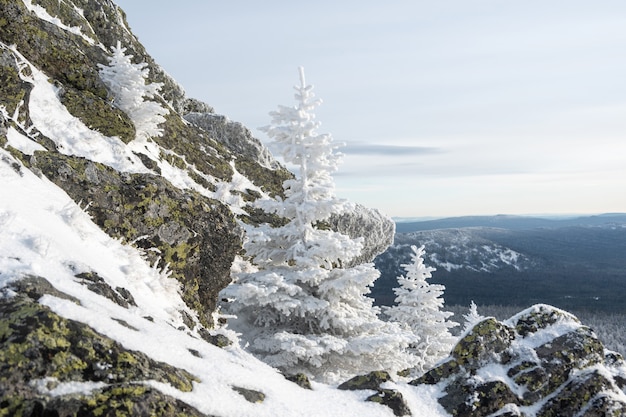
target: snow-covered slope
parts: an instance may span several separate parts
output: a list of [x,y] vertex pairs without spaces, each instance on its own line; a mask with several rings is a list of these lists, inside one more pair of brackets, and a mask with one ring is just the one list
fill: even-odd
[[[267,220],[268,214],[253,210],[253,201],[280,194],[282,181],[291,175],[275,164],[257,142],[242,146],[235,142],[250,135],[243,127],[210,131],[183,119],[184,114],[210,112],[210,106],[185,97],[181,88],[154,63],[127,27],[122,12],[109,0],[9,0],[0,2],[0,214],[0,415],[52,416],[175,415],[235,417],[256,416],[393,416],[395,411],[381,403],[405,401],[397,410],[409,410],[414,416],[450,416],[438,399],[445,394],[446,384],[413,384],[396,374],[379,386],[347,391],[313,381],[309,390],[251,356],[215,310],[218,293],[230,280],[230,270],[241,247],[241,222]],[[167,109],[161,132],[149,140],[137,137],[137,122],[112,104],[111,94],[98,73],[118,40],[137,62],[146,61],[150,72],[145,82],[165,84],[151,103]],[[373,215],[373,222],[380,226],[374,238],[386,235],[385,220]],[[512,259],[495,249],[498,259]],[[344,227],[353,230],[352,223],[345,221]],[[373,244],[370,255],[381,249]]]
[[[242,236],[235,220],[249,216],[251,200],[271,197],[288,174],[262,150],[263,160],[225,148],[221,141],[245,140],[249,132],[241,126],[236,132],[210,132],[185,121],[177,111],[183,108],[206,111],[209,107],[184,98],[170,79],[157,102],[170,109],[161,134],[147,141],[134,138],[127,115],[113,108],[98,74],[98,64],[105,65],[112,34],[118,34],[129,52],[150,62],[150,83],[164,76],[127,29],[121,12],[107,0],[88,5],[77,2],[15,1],[1,3],[3,22],[0,41],[0,70],[4,80],[0,104],[0,329],[1,352],[0,415],[51,413],[91,415],[168,415],[277,416],[393,415],[388,407],[364,400],[372,391],[345,391],[313,382],[313,390],[303,388],[248,354],[237,342],[237,336],[226,328],[210,328],[220,317],[206,318],[217,291],[226,284],[220,276],[229,270]],[[418,414],[443,415],[429,388],[415,388],[399,383],[412,410]],[[168,403],[150,409],[155,395]]]
[[[0,152],[0,183],[3,189],[0,204],[0,285],[3,289],[3,298],[10,299],[19,296],[8,287],[12,281],[31,276],[45,277],[57,290],[79,302],[48,294],[40,298],[39,302],[61,317],[86,324],[97,332],[118,342],[126,349],[142,352],[153,359],[187,371],[198,379],[190,392],[184,392],[168,384],[154,381],[136,381],[179,399],[207,415],[232,416],[377,416],[394,415],[385,406],[363,401],[371,392],[340,391],[333,387],[313,383],[313,390],[307,390],[287,380],[275,370],[253,358],[237,345],[221,348],[208,343],[197,332],[185,326],[181,313],[196,314],[185,305],[178,292],[179,284],[169,277],[168,271],[149,265],[140,250],[111,238],[96,226],[85,211],[49,180],[36,176],[2,148]],[[116,383],[105,378],[100,381],[69,381],[43,376],[38,380],[28,381],[40,394],[49,396],[90,395]],[[405,395],[415,415],[445,416],[436,402],[431,388],[408,387],[407,383],[389,386],[399,388]],[[96,273],[112,288],[125,288],[132,296],[136,305],[126,308],[103,296],[91,291],[76,275],[87,272]],[[262,392],[266,396],[261,404],[248,401],[232,387]],[[225,329],[221,331],[229,337],[235,337]],[[4,329],[1,337],[7,337]]]
[[397,234],[395,245],[409,245],[417,241],[426,246],[429,253],[428,257],[430,264],[440,269],[444,269],[448,271],[464,269],[469,271],[484,272],[491,272],[504,268],[512,268],[519,271],[533,266],[538,262],[524,254],[485,238],[478,234],[472,228],[448,229],[409,233]]

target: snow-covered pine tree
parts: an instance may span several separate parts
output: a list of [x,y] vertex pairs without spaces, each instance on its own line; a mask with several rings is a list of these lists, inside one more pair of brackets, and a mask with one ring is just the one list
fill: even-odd
[[361,252],[362,242],[324,227],[324,222],[332,213],[339,212],[346,203],[336,198],[331,173],[337,169],[339,161],[331,135],[316,133],[318,126],[313,111],[321,102],[314,99],[312,87],[305,84],[304,73],[300,68],[300,85],[295,87],[297,104],[293,107],[282,106],[272,114],[272,124],[264,129],[282,155],[285,162],[299,167],[296,178],[284,182],[285,200],[266,200],[261,207],[290,220],[285,226],[273,228],[265,225],[247,230],[246,254],[251,257],[258,271],[237,274],[233,283],[221,294],[234,300],[227,311],[238,316],[230,325],[242,333],[242,339],[249,344],[250,351],[265,361],[287,373],[302,372],[325,381],[332,381],[359,373],[382,369],[391,371],[405,369],[411,365],[411,357],[404,352],[411,334],[396,324],[381,321],[372,299],[364,296],[380,274],[371,263],[351,266],[347,263]]
[[170,112],[155,101],[145,100],[154,98],[162,87],[162,83],[146,83],[149,73],[146,62],[136,64],[132,62],[133,55],[126,55],[126,48],[121,47],[119,40],[116,46],[112,48],[112,54],[108,59],[110,64],[106,65],[99,64],[99,73],[102,80],[109,89],[113,97],[113,104],[128,115],[136,128],[136,139],[143,140],[153,137],[162,135],[163,131],[158,125],[166,121],[164,116]]
[[459,324],[447,320],[454,313],[442,311],[444,303],[443,294],[446,286],[438,284],[431,284],[426,280],[432,277],[432,273],[436,269],[424,265],[423,256],[425,252],[424,245],[419,248],[412,245],[411,263],[402,265],[407,275],[398,277],[399,287],[394,289],[396,305],[389,308],[385,311],[391,321],[401,323],[410,328],[415,335],[409,349],[418,359],[417,366],[413,367],[414,371],[420,374],[429,369],[438,361],[448,355],[456,339],[448,330]]
[[472,300],[470,304],[469,310],[468,314],[464,315],[463,316],[465,320],[464,327],[463,331],[465,332],[471,329],[477,324],[486,318],[478,313],[477,307],[473,300]]

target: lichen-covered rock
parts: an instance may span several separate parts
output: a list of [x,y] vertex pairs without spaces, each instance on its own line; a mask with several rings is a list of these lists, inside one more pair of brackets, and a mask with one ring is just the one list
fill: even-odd
[[518,385],[527,388],[523,398],[528,402],[533,402],[553,392],[568,380],[573,371],[602,363],[603,359],[603,346],[588,327],[581,327],[558,337],[536,348],[535,351],[538,361],[530,364],[530,368],[516,374],[514,369],[508,371]]
[[536,305],[502,323],[490,318],[475,325],[456,345],[449,359],[419,378],[411,382],[412,385],[443,383],[445,394],[438,400],[446,411],[453,415],[473,417],[491,416],[535,416],[548,417],[582,415],[589,416],[621,416],[626,408],[620,379],[626,370],[626,366],[619,355],[605,352],[603,346],[592,331],[571,314],[546,305]]
[[[211,106],[186,96],[182,88],[156,64],[129,29],[123,11],[111,0],[0,0],[0,145],[3,149],[2,158],[22,177],[28,169],[62,189],[89,214],[96,225],[122,243],[142,250],[146,262],[161,270],[160,277],[179,280],[182,299],[193,311],[180,311],[176,328],[223,348],[233,343],[219,332],[211,331],[218,293],[230,282],[230,268],[235,255],[241,250],[242,232],[234,218],[252,224],[264,223],[280,224],[284,219],[253,207],[256,199],[283,195],[283,182],[294,175],[275,162],[269,153],[242,125],[213,114]],[[167,384],[180,391],[190,391],[196,378],[187,372],[156,361],[139,352],[132,351],[76,321],[65,319],[37,302],[44,295],[81,302],[55,288],[42,276],[21,276],[17,273],[10,289],[4,288],[0,302],[0,415],[62,416],[202,415],[196,410],[146,384],[146,380]],[[160,126],[162,135],[147,139],[147,144],[137,142],[135,127],[129,116],[112,104],[111,93],[100,78],[99,65],[107,64],[110,50],[118,41],[135,63],[145,62],[149,71],[146,82],[163,84],[155,100],[170,111]],[[94,162],[86,149],[93,149],[93,158],[103,153],[99,143],[81,143],[82,135],[64,141],[71,127],[47,130],[43,124],[56,122],[30,116],[44,112],[33,98],[50,86],[55,93],[46,98],[55,111],[69,112],[77,126],[94,131],[91,137],[115,145],[110,165]],[[365,210],[337,221],[337,229],[355,237],[366,237],[364,259],[371,260],[391,238],[393,223]],[[68,275],[73,289],[95,292],[119,305],[113,308],[133,314],[142,310],[124,284],[111,284],[87,264]],[[400,394],[380,387],[372,400],[403,410]],[[263,393],[236,386],[232,388],[252,402],[263,401]],[[113,318],[125,332],[137,332],[141,326],[126,317]],[[116,161],[134,154],[131,172],[118,171]],[[79,384],[79,394],[62,395],[64,384]],[[190,346],[185,352],[198,358],[205,353]],[[22,135],[9,140],[8,133]]]
[[231,388],[236,392],[243,396],[248,402],[255,403],[262,403],[265,399],[265,394],[257,390],[254,390],[235,386]]
[[411,411],[408,406],[402,395],[399,391],[391,389],[379,389],[377,393],[370,396],[365,400],[385,405],[393,410],[395,416],[411,416]]
[[200,328],[198,332],[202,339],[215,346],[222,348],[232,345],[233,343],[229,338],[222,334],[212,334],[204,328]]
[[87,210],[95,223],[111,236],[131,242],[146,250],[146,256],[151,263],[170,270],[173,276],[183,284],[183,298],[187,305],[199,313],[202,324],[212,327],[212,314],[216,307],[218,292],[230,283],[230,266],[241,245],[241,234],[230,211],[222,204],[189,190],[180,190],[158,175],[121,173],[107,166],[81,158],[46,152],[38,152],[29,161],[31,165],[68,193],[74,200],[89,203]]
[[[198,312],[202,324],[210,328],[218,292],[230,282],[229,269],[235,254],[241,247],[241,234],[229,209],[220,202],[191,191],[179,190],[161,176],[160,161],[175,167],[208,191],[216,191],[216,183],[231,181],[233,173],[231,161],[238,160],[247,166],[246,172],[258,176],[250,180],[262,188],[272,190],[285,179],[285,170],[267,169],[251,158],[233,153],[206,131],[184,121],[179,112],[190,110],[209,112],[211,106],[185,97],[183,89],[161,70],[130,31],[122,11],[110,0],[73,0],[60,3],[54,0],[38,0],[34,3],[44,8],[50,16],[56,16],[62,24],[57,25],[40,18],[23,1],[0,0],[0,103],[10,118],[2,116],[0,144],[6,146],[6,131],[11,126],[47,150],[31,157],[7,145],[8,150],[27,167],[46,176],[62,188],[77,202],[86,205],[95,222],[112,236],[146,249],[147,260],[161,268],[168,265],[174,277],[182,283],[185,303]],[[45,73],[56,88],[61,104],[86,126],[127,143],[135,138],[134,127],[128,116],[111,104],[109,93],[99,76],[98,65],[107,63],[108,49],[119,41],[136,62],[146,62],[150,71],[147,82],[162,82],[161,97],[172,109],[162,125],[163,135],[152,139],[162,150],[159,162],[137,150],[136,156],[156,175],[123,173],[86,159],[61,154],[55,142],[38,131],[30,119],[29,108],[31,70],[26,61]],[[92,283],[91,288],[109,296],[122,295],[117,289],[107,290],[99,283]],[[251,201],[261,195],[251,191],[245,197]]]
[[305,389],[312,390],[311,382],[310,381],[307,375],[306,375],[302,373],[297,373],[299,374],[285,376],[286,379],[292,382]]
[[446,394],[439,399],[440,404],[452,415],[459,416],[486,417],[494,413],[508,405],[516,405],[520,404],[519,398],[514,394],[509,386],[501,381],[490,381],[485,383],[471,384],[451,384],[446,387]]
[[458,363],[453,359],[448,359],[418,378],[408,383],[414,385],[422,385],[420,384],[434,385],[453,376],[458,374],[461,370]]
[[538,305],[537,307],[522,313],[511,319],[514,323],[515,329],[516,332],[523,337],[525,337],[538,331],[549,327],[562,320],[580,323],[580,321],[574,316],[564,311],[552,308],[548,306]]
[[595,369],[580,374],[568,382],[558,391],[556,395],[550,398],[537,414],[537,417],[579,416],[583,417],[600,416],[626,416],[626,403],[616,400],[618,390],[613,381]]
[[344,390],[373,390],[377,392],[369,396],[366,400],[384,405],[392,409],[395,416],[402,416],[411,415],[411,412],[401,393],[395,389],[382,388],[381,385],[386,382],[391,380],[389,373],[385,371],[374,371],[364,375],[358,375],[339,385],[337,389]]
[[37,395],[32,398],[12,397],[3,401],[0,410],[8,416],[22,416],[39,417],[62,416],[101,417],[125,417],[142,416],[165,417],[210,417],[181,401],[146,386],[126,383],[93,390],[90,395],[65,395],[50,397],[43,395]]
[[130,306],[137,306],[132,295],[129,291],[121,287],[114,289],[103,279],[95,272],[84,272],[76,275],[82,284],[85,284],[90,290],[111,300],[121,306],[127,308]]
[[[100,335],[84,324],[63,318],[35,301],[42,295],[37,292],[31,292],[29,297],[26,293],[0,298],[0,415],[53,415],[36,413],[45,410],[55,411],[61,415],[76,415],[80,409],[83,415],[144,415],[140,410],[151,415],[176,415],[174,410],[189,409],[191,415],[202,415],[189,407],[143,385],[143,381],[152,380],[169,384],[181,391],[191,391],[195,377],[186,371],[151,359],[141,352],[127,350],[110,338]],[[66,382],[92,384],[93,391],[90,395],[72,396],[57,396],[50,394],[50,390]],[[47,293],[53,287],[43,278],[39,277],[30,281],[38,283],[38,291]],[[13,289],[19,291],[24,284],[24,279],[13,283]],[[118,407],[127,414],[114,414]],[[106,410],[107,414],[97,414],[96,409]],[[62,296],[57,290],[52,290],[51,295]]]
[[209,113],[202,113],[194,112],[183,115],[185,119],[208,132],[212,138],[213,137],[225,146],[232,152],[248,159],[256,160],[261,166],[271,169],[277,169],[281,167],[271,154],[269,150],[257,139],[253,137],[250,131],[240,123],[229,120],[226,116]]
[[469,370],[475,370],[487,363],[492,362],[500,363],[506,361],[506,351],[510,346],[514,336],[512,329],[506,325],[497,321],[493,318],[488,318],[475,325],[470,332],[457,343],[452,352],[452,356],[456,362],[458,364]]
[[349,380],[344,382],[338,386],[338,389],[343,390],[376,390],[380,389],[381,384],[392,379],[387,371],[373,371],[368,374],[364,375],[358,375],[354,377]]

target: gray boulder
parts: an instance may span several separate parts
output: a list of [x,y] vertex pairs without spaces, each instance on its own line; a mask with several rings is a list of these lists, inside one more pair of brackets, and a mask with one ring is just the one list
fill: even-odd
[[209,113],[192,112],[184,115],[184,119],[209,133],[212,137],[224,145],[233,153],[257,161],[261,166],[271,169],[277,169],[281,167],[266,147],[257,139],[253,137],[251,132],[243,124],[229,120],[226,116]]

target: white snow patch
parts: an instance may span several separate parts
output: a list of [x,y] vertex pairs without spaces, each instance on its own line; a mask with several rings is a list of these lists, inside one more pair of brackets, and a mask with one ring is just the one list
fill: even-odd
[[39,150],[43,151],[47,150],[43,146],[20,133],[16,129],[11,126],[7,131],[7,136],[8,144],[18,150],[25,154],[29,155],[33,155],[35,151]]
[[527,335],[523,340],[524,346],[534,349],[560,336],[578,329],[581,325],[578,319],[570,313],[551,306],[538,304],[522,311],[502,323],[514,328],[517,322],[521,317],[540,312],[542,309],[555,310],[559,313],[556,322],[539,331]]
[[54,378],[48,377],[46,378],[31,381],[30,385],[34,387],[39,393],[54,396],[78,394],[89,395],[92,391],[104,388],[108,384],[101,382],[79,382],[75,381],[67,382],[61,382]]
[[[57,17],[51,16],[45,8],[37,4],[33,4],[31,0],[22,0],[26,8],[30,11],[34,13],[40,19],[48,22],[68,32],[72,33],[81,37],[91,45],[95,45],[96,44],[95,40],[86,35],[82,33],[81,27],[71,27],[66,25]],[[74,6],[74,10],[78,12],[82,17],[82,11]]]
[[[77,118],[70,114],[59,100],[57,88],[48,82],[48,77],[31,64],[33,88],[31,92],[29,104],[30,117],[37,129],[56,143],[60,152],[64,154],[85,157],[112,167],[119,171],[126,172],[137,172],[146,173],[150,172],[122,141],[116,137],[107,137],[96,131],[92,130]],[[16,50],[12,51],[19,54]]]

